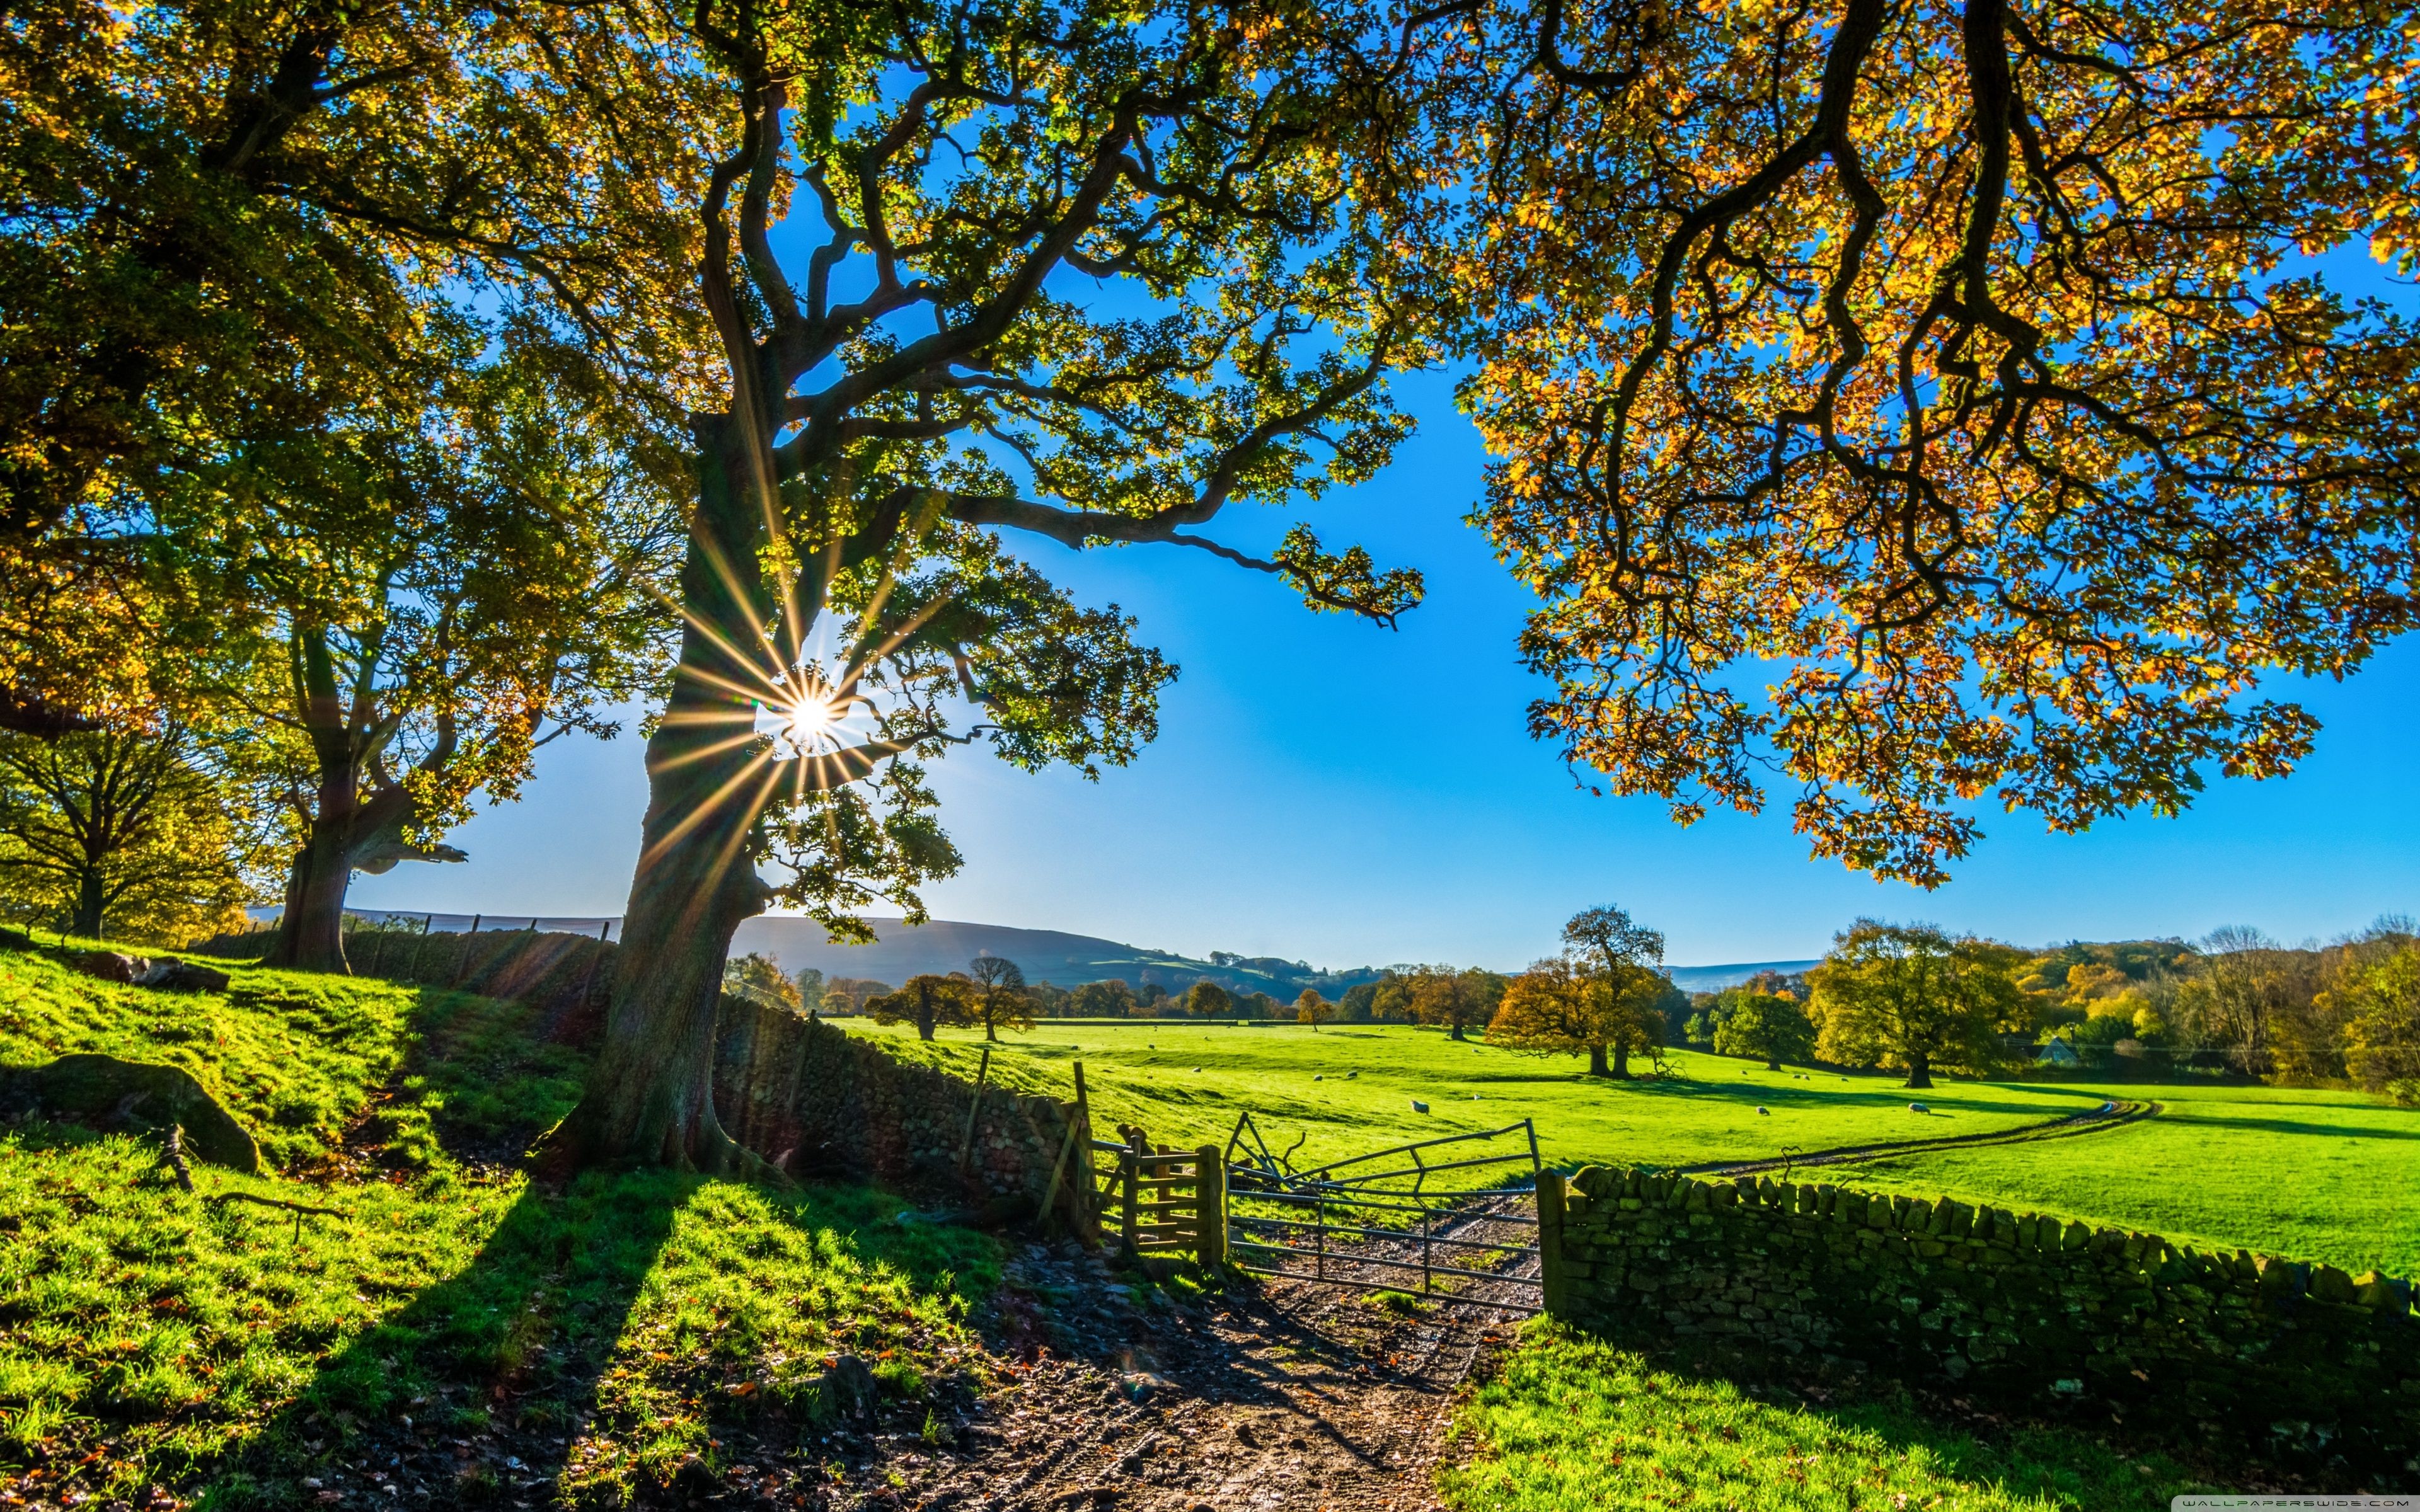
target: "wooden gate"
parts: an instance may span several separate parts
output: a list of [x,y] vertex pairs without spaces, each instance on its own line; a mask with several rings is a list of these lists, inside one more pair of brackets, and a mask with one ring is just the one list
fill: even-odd
[[1115,1213],[1119,1251],[1131,1257],[1184,1256],[1205,1267],[1224,1266],[1228,1259],[1226,1161],[1217,1146],[1203,1146],[1190,1150],[1153,1145],[1140,1126],[1121,1126],[1124,1143],[1091,1140],[1095,1183],[1108,1189],[1095,1211]]

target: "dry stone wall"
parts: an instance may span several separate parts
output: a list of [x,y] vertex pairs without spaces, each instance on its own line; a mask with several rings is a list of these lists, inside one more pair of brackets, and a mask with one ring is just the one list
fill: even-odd
[[1716,1355],[1749,1352],[1902,1379],[1913,1384],[2031,1412],[2184,1434],[2229,1456],[2343,1477],[2376,1489],[2420,1485],[2420,1328],[2409,1282],[2251,1254],[2201,1252],[2157,1237],[1997,1209],[1756,1178],[1710,1181],[1637,1170],[1585,1167],[1567,1180],[1547,1172],[1540,1198],[1548,1311],[1621,1339],[1688,1341]]
[[1089,1131],[1078,1104],[974,1085],[935,1069],[907,1064],[818,1019],[725,996],[718,1032],[716,1103],[723,1124],[735,1138],[794,1175],[846,1177],[954,1191],[998,1221],[1034,1217],[1050,1199],[1058,1223],[1090,1229]]

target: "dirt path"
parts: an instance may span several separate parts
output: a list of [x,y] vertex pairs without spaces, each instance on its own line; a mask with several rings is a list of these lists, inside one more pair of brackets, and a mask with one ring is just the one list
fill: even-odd
[[1802,1167],[1827,1165],[1878,1157],[1942,1149],[1965,1149],[2083,1135],[2113,1130],[2157,1115],[2164,1109],[2157,1102],[2104,1103],[2102,1107],[2040,1123],[1987,1133],[1842,1147],[1745,1162],[1709,1163],[1674,1168],[1677,1174],[1692,1175],[1740,1176]]
[[[1430,1512],[1445,1431],[1461,1388],[1491,1350],[1508,1342],[1523,1312],[1503,1304],[1535,1290],[1487,1282],[1469,1299],[1406,1315],[1373,1303],[1365,1290],[1279,1279],[1184,1303],[1156,1288],[1124,1286],[1102,1260],[1067,1247],[1030,1249],[1012,1261],[1004,1288],[1008,1353],[1018,1358],[1013,1384],[992,1392],[958,1430],[954,1446],[868,1462],[852,1489],[859,1506],[1022,1512],[1089,1507],[1156,1512]],[[1481,1219],[1461,1231],[1477,1238],[1511,1227]]]

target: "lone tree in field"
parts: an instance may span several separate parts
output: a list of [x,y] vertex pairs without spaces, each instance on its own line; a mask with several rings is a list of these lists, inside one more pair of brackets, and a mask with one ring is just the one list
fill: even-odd
[[1467,1031],[1487,1023],[1503,990],[1502,979],[1472,967],[1458,971],[1447,965],[1417,967],[1409,976],[1407,1007],[1417,1022],[1446,1026],[1450,1040],[1464,1041]]
[[1849,0],[1821,8],[1571,3],[1490,8],[1441,71],[1471,109],[1482,249],[1464,266],[1497,331],[1464,395],[1496,454],[1481,523],[1521,580],[1543,597],[1520,645],[1554,690],[1531,708],[1531,730],[1616,793],[1657,795],[1687,824],[1714,805],[1761,810],[1771,770],[1816,854],[1930,887],[1971,846],[1982,804],[2033,812],[2062,832],[2135,809],[2176,813],[2212,770],[2257,779],[2289,772],[2312,747],[2316,719],[2261,688],[2274,675],[2342,677],[2420,619],[2420,409],[2412,398],[2420,326],[2385,302],[2347,293],[2331,268],[2375,253],[2410,271],[2420,250],[2420,204],[2404,153],[2419,37],[2401,8],[2342,4]]
[[706,0],[680,39],[699,77],[720,92],[717,158],[697,211],[696,278],[721,344],[721,393],[691,417],[697,490],[677,595],[685,625],[676,678],[647,750],[650,797],[604,1041],[582,1101],[556,1135],[576,1160],[745,1165],[718,1124],[710,1098],[712,986],[736,925],[781,899],[844,937],[863,937],[858,909],[880,898],[921,919],[916,886],[956,867],[918,761],[981,739],[1016,765],[1122,764],[1154,733],[1157,692],[1174,673],[1115,609],[1084,609],[1010,551],[1012,540],[1199,550],[1290,583],[1311,606],[1390,621],[1420,596],[1416,574],[1378,571],[1359,548],[1331,553],[1300,526],[1263,556],[1199,533],[1232,504],[1277,504],[1370,477],[1408,427],[1385,398],[1388,376],[1435,355],[1443,269],[1412,253],[1360,190],[1394,165],[1417,115],[1379,107],[1373,32],[1350,9],[1261,21],[1185,6],[791,8],[758,0]]
[[1305,988],[1294,1004],[1294,1016],[1296,1022],[1309,1025],[1315,1033],[1320,1024],[1334,1020],[1338,1011],[1338,1005],[1325,998],[1314,989]]
[[1662,1015],[1654,1009],[1664,980],[1652,973],[1607,974],[1573,955],[1543,960],[1511,981],[1487,1027],[1488,1043],[1537,1055],[1587,1055],[1591,1076],[1628,1079],[1628,1055],[1660,1046]]
[[2000,1060],[1997,1033],[2022,1025],[2026,1005],[2012,978],[2026,958],[2009,946],[1974,938],[1953,938],[1931,924],[1890,925],[1866,918],[1837,937],[1833,949],[1808,976],[1813,993],[1810,1015],[1818,1026],[1817,1052],[1826,1059],[1849,1065],[1905,1068],[1908,1088],[1929,1088],[1934,1069],[1980,1075],[1994,1071]]
[[1186,996],[1186,1009],[1191,1015],[1202,1018],[1212,1018],[1233,1011],[1233,998],[1220,984],[1205,977],[1192,984]]
[[1033,1028],[1032,1002],[1024,973],[1015,962],[986,953],[976,957],[970,966],[972,1022],[984,1027],[985,1040],[997,1043],[1001,1027],[1025,1031]]
[[1768,1071],[1778,1071],[1783,1060],[1806,1061],[1814,1056],[1817,1036],[1814,1024],[1796,1002],[1772,995],[1745,992],[1724,995],[1715,1022],[1712,1042],[1714,1053],[1762,1059]]
[[912,1023],[921,1041],[933,1041],[938,1027],[969,1026],[977,1022],[977,985],[964,975],[918,974],[895,992],[870,999],[864,1007],[877,1024]]

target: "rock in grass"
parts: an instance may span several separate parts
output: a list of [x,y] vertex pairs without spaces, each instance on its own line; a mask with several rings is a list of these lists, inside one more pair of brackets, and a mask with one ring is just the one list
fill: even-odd
[[247,1173],[258,1173],[261,1160],[252,1136],[183,1069],[169,1065],[129,1061],[98,1053],[66,1056],[39,1068],[0,1068],[0,1103],[30,1103],[45,1116],[104,1130],[131,1125],[147,1130],[182,1125],[185,1151],[200,1161]]
[[817,1382],[824,1398],[841,1416],[858,1418],[871,1412],[879,1396],[878,1385],[871,1370],[860,1357],[849,1354],[839,1357]]

